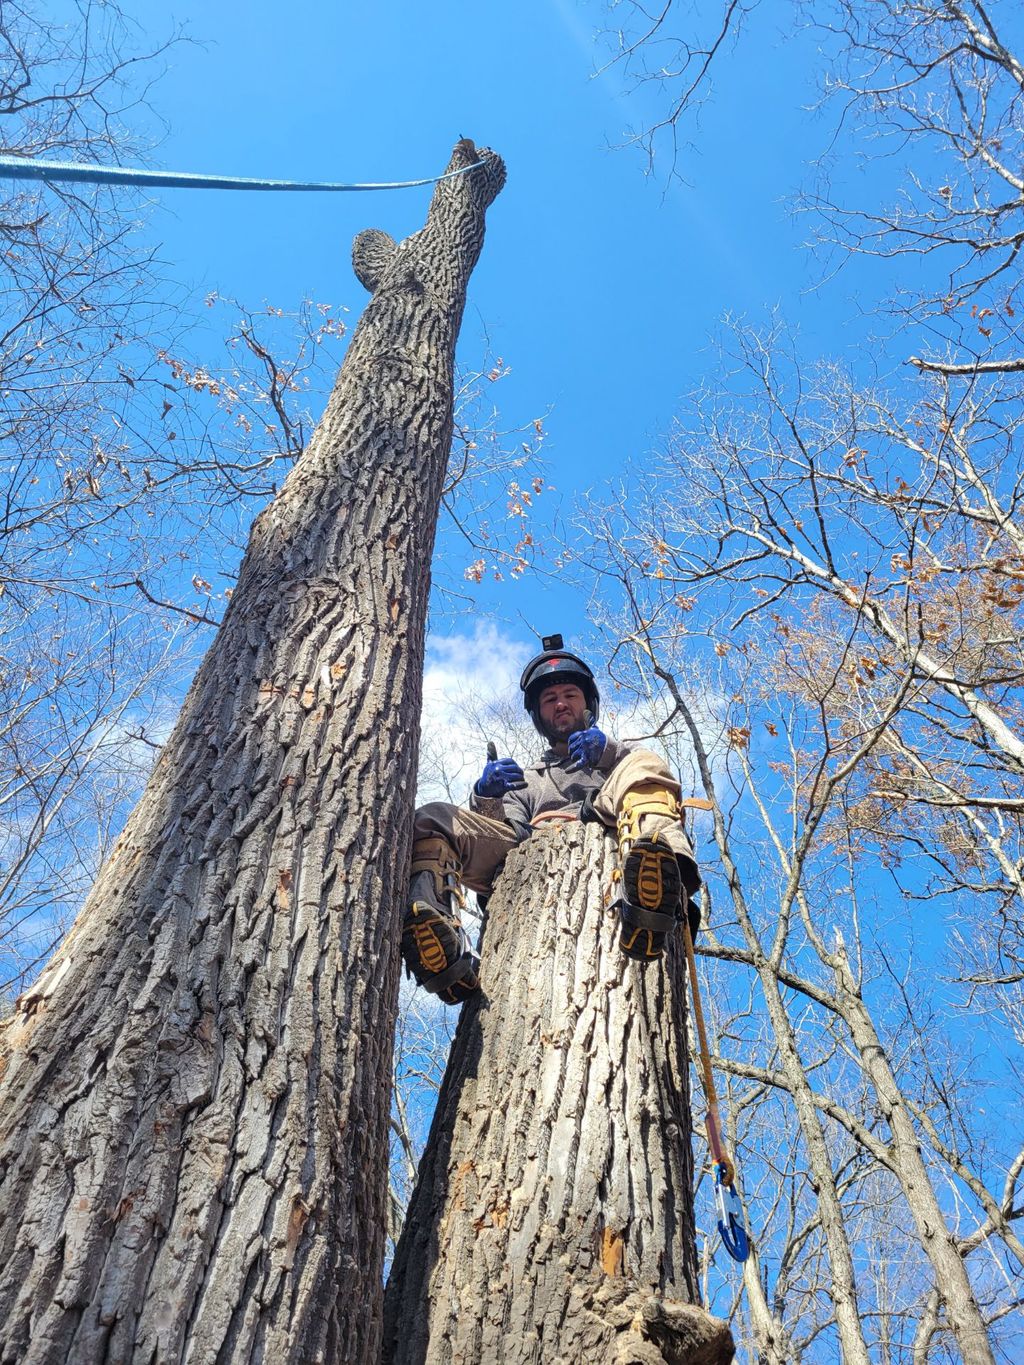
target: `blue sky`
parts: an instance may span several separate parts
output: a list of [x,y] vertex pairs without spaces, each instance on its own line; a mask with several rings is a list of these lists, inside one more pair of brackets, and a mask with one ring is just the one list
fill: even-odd
[[[841,296],[857,286],[809,294],[817,270],[803,244],[809,225],[792,217],[787,201],[825,137],[821,121],[807,111],[815,96],[809,40],[782,33],[766,13],[726,62],[680,162],[687,183],[668,182],[662,167],[649,177],[640,151],[615,149],[628,129],[661,107],[652,92],[628,93],[618,67],[594,77],[605,51],[595,38],[603,7],[566,0],[532,0],[515,7],[394,3],[295,6],[287,15],[263,2],[209,6],[182,0],[156,23],[149,7],[139,10],[144,31],[158,38],[173,17],[197,41],[175,47],[151,100],[165,127],[151,161],[173,169],[294,178],[384,180],[438,173],[461,134],[495,147],[509,164],[508,185],[490,213],[488,243],[472,282],[461,353],[471,367],[488,344],[513,370],[494,395],[510,428],[548,413],[548,477],[563,505],[655,447],[683,396],[714,373],[709,340],[725,313],[755,318],[777,306],[799,324],[810,348],[844,351],[853,342]],[[211,289],[257,307],[264,299],[288,309],[306,295],[358,313],[365,299],[347,264],[351,237],[369,224],[402,236],[421,225],[429,190],[373,195],[277,196],[161,191],[152,223],[168,275],[182,284],[183,318],[205,327],[202,298]],[[576,638],[584,628],[579,601],[548,582],[487,588],[479,600],[515,636],[528,639],[523,617],[542,632],[558,627]]]

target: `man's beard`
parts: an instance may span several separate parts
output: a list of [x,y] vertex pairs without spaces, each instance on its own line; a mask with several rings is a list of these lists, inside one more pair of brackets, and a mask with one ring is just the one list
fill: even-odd
[[552,744],[565,743],[571,734],[585,727],[585,720],[571,717],[561,722],[542,723],[545,734]]

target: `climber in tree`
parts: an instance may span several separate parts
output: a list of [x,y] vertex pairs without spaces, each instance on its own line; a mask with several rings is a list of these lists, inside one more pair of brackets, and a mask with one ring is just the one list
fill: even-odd
[[617,829],[622,875],[620,947],[627,957],[644,963],[662,957],[666,940],[686,905],[691,929],[695,934],[700,914],[692,899],[701,881],[684,825],[679,783],[656,754],[609,738],[597,726],[601,700],[591,668],[580,658],[563,648],[561,635],[544,639],[545,651],[528,663],[520,681],[525,708],[549,746],[525,772],[512,758],[491,757],[473,788],[469,811],[446,803],[431,803],[416,811],[410,888],[402,935],[403,958],[417,982],[449,1004],[459,1004],[478,988],[478,963],[459,918],[463,886],[486,894],[511,848],[551,820],[593,820]]

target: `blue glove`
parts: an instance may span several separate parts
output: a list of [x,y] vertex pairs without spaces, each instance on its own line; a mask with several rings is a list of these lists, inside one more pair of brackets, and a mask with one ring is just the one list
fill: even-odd
[[584,730],[577,731],[569,735],[567,742],[570,757],[574,760],[569,770],[576,771],[583,767],[593,767],[600,760],[608,740],[603,732],[594,725]]
[[475,785],[474,790],[479,797],[488,798],[501,798],[508,791],[525,789],[526,785],[523,770],[513,758],[501,758],[487,762],[482,775]]

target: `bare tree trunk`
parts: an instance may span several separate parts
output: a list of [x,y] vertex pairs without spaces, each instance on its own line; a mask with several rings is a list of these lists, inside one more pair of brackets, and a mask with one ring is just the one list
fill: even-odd
[[844,945],[840,939],[831,958],[840,1005],[860,1057],[862,1069],[873,1085],[883,1115],[890,1129],[893,1171],[902,1188],[917,1229],[920,1242],[933,1267],[936,1287],[944,1304],[947,1323],[967,1365],[993,1365],[995,1358],[989,1339],[988,1328],[968,1275],[966,1264],[944,1214],[920,1146],[921,1139],[904,1096],[889,1063],[888,1055],[865,1005]]
[[[469,276],[482,246],[485,210],[504,183],[503,164],[483,152],[484,166],[437,187],[425,228],[396,246],[384,233],[361,233],[353,252],[357,275],[373,292],[318,430],[278,497],[254,525],[235,596],[147,788],[62,950],[18,1007],[3,1036],[0,1141],[0,1358],[3,1362],[228,1361],[373,1362],[379,1350],[390,1050],[397,996],[397,916],[411,824],[430,557],[452,426],[453,354]],[[451,169],[471,165],[478,153],[467,141],[456,146]]]
[[617,948],[617,919],[603,910],[611,893],[614,844],[599,827],[574,824],[541,830],[512,854],[488,909],[480,995],[464,1009],[416,1188],[395,1258],[385,1300],[385,1359],[395,1365],[539,1362],[726,1362],[734,1355],[729,1329],[698,1306],[683,952],[676,941],[662,966],[628,964]]

